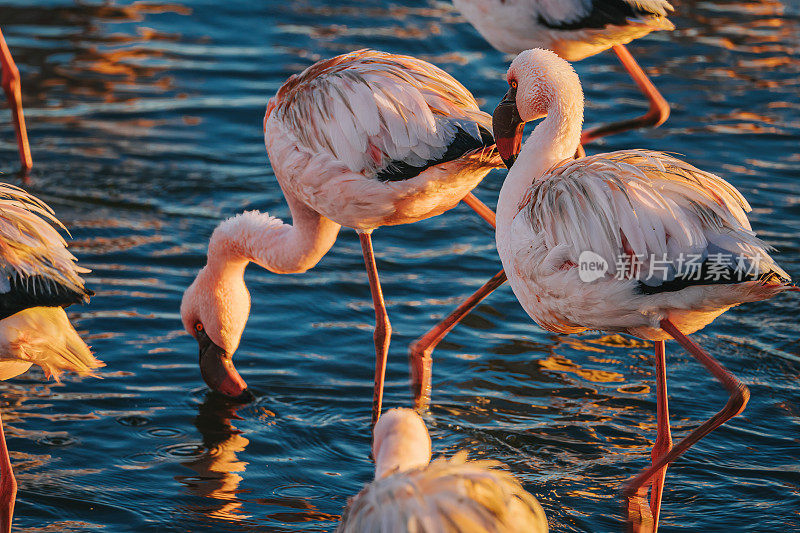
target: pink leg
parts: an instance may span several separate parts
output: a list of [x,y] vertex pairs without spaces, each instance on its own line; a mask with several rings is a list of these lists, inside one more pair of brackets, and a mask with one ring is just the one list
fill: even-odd
[[[665,341],[655,341],[655,348],[657,403],[657,436],[651,454],[651,462],[655,463],[672,449],[672,441],[668,405],[665,354]],[[654,530],[657,530],[658,526],[662,495],[667,466],[664,466],[653,478],[650,497],[650,508],[654,525]]]
[[0,533],[10,533],[17,490],[17,483],[14,476],[6,443],[2,424],[2,420],[0,417]]
[[[411,369],[412,391],[417,409],[426,408],[430,398],[432,363],[431,355],[436,346],[459,321],[468,314],[489,294],[507,280],[502,270],[492,278],[448,316],[427,333],[415,341],[410,347],[409,358]],[[462,200],[494,228],[495,224],[495,213],[470,192]]]
[[373,252],[370,233],[359,233],[365,264],[369,280],[376,318],[376,324],[374,332],[374,338],[376,357],[372,418],[372,426],[376,423],[382,411],[382,400],[389,345],[392,330],[386,309]]
[[0,63],[2,67],[2,86],[8,100],[8,103],[11,110],[16,132],[22,170],[26,173],[32,166],[32,161],[25,124],[21,99],[21,86],[19,73],[1,31],[0,32]]
[[646,114],[638,118],[614,123],[590,129],[583,132],[581,138],[581,143],[585,144],[600,137],[642,127],[658,126],[664,123],[669,116],[670,110],[669,105],[638,64],[624,45],[615,45],[613,49],[623,66],[628,72],[643,93],[649,99],[650,107]]
[[633,478],[624,489],[624,495],[628,512],[628,531],[653,531],[652,524],[642,524],[635,500],[640,496],[640,489],[683,453],[701,439],[727,421],[743,411],[749,399],[749,389],[693,341],[681,333],[674,324],[667,319],[663,319],[660,324],[662,329],[675,339],[715,377],[728,390],[730,397],[724,408],[684,438],[664,455],[662,455],[649,467]]
[[432,352],[438,344],[456,324],[474,309],[478,304],[507,280],[505,273],[502,269],[443,320],[427,333],[412,344],[410,348],[409,356],[411,371],[412,390],[416,409],[423,409],[427,407],[430,399],[432,372]]
[[487,206],[475,196],[471,193],[469,193],[461,200],[470,207],[482,218],[494,228],[496,227],[495,220],[495,213]]

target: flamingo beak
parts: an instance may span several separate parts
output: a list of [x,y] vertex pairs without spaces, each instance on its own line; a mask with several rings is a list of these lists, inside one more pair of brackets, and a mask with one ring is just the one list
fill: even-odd
[[525,123],[521,118],[518,111],[516,101],[516,88],[511,87],[495,110],[492,117],[493,133],[495,138],[497,149],[507,168],[511,168],[520,152],[523,133]]
[[233,400],[244,403],[252,401],[254,397],[247,387],[245,382],[236,370],[232,362],[232,356],[213,342],[208,336],[204,330],[197,332],[196,336],[199,346],[199,364],[202,376],[204,380],[210,388]]

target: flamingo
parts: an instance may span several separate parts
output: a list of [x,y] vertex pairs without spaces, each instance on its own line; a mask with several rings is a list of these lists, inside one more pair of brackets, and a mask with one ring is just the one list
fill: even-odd
[[[516,54],[530,48],[543,48],[552,50],[568,61],[577,61],[611,48],[640,89],[649,101],[649,111],[640,117],[593,128],[582,132],[576,155],[581,157],[585,155],[581,145],[603,136],[641,127],[658,126],[667,120],[670,110],[668,104],[624,45],[653,31],[675,29],[666,15],[674,9],[667,0],[453,0],[454,5],[492,46],[502,52]],[[424,407],[430,395],[432,353],[444,337],[489,294],[506,281],[505,273],[500,271],[445,318],[411,345],[409,353],[412,369],[412,381],[415,397],[420,408]]]
[[386,411],[374,427],[373,452],[375,459],[375,479],[350,500],[336,533],[392,533],[419,532],[464,533],[477,531],[495,533],[547,533],[548,527],[544,511],[536,499],[526,491],[510,473],[498,469],[500,463],[490,460],[466,461],[467,452],[462,450],[449,459],[439,458],[431,463],[431,440],[424,422],[418,414],[410,409],[398,408]]
[[291,76],[268,103],[264,121],[265,141],[270,161],[293,217],[291,226],[265,213],[248,212],[225,221],[214,231],[209,242],[207,263],[182,297],[181,314],[184,327],[199,343],[201,373],[208,386],[231,398],[247,399],[250,393],[232,363],[249,313],[250,297],[243,280],[244,267],[251,261],[275,273],[301,273],[313,267],[333,245],[341,226],[353,227],[359,235],[376,315],[375,337],[376,363],[372,423],[380,415],[386,360],[391,332],[372,248],[371,233],[376,227],[409,223],[438,215],[464,200],[491,224],[495,215],[469,193],[492,168],[502,167],[490,130],[491,117],[480,110],[472,94],[448,74],[431,64],[415,58],[362,49],[316,63],[298,75]]
[[581,145],[603,136],[636,128],[661,125],[667,120],[670,110],[667,102],[655,87],[624,45],[653,31],[673,30],[674,26],[667,16],[674,9],[668,0],[452,0],[464,16],[493,47],[502,52],[516,54],[531,48],[543,48],[552,50],[571,63],[611,48],[650,103],[648,112],[640,117],[591,129],[582,133]]
[[[9,379],[25,372],[34,364],[39,365],[48,377],[53,376],[57,381],[61,372],[70,371],[88,375],[104,364],[94,358],[89,348],[71,325],[63,308],[74,303],[85,303],[93,293],[84,287],[84,282],[80,275],[89,271],[76,265],[74,256],[68,251],[64,240],[54,226],[65,229],[47,205],[33,196],[14,186],[0,183],[0,380]],[[17,488],[0,419],[0,533],[10,532]]]
[[29,171],[32,166],[32,161],[25,124],[21,99],[21,85],[19,72],[14,62],[1,30],[0,31],[0,65],[2,72],[2,87],[6,95],[15,127],[21,164],[23,173]]
[[[664,153],[639,149],[625,150],[572,159],[580,139],[584,99],[578,76],[568,63],[549,50],[533,49],[517,55],[506,74],[510,88],[493,115],[493,129],[500,153],[510,170],[498,196],[496,241],[498,252],[514,293],[529,316],[548,332],[571,333],[592,330],[626,333],[655,343],[658,432],[652,452],[652,464],[629,482],[624,491],[631,528],[657,530],[666,466],[703,437],[744,410],[749,397],[748,388],[687,336],[703,328],[732,306],[767,299],[788,290],[798,290],[768,253],[769,247],[756,237],[747,218],[748,202],[734,187],[721,178]],[[730,397],[724,408],[672,447],[668,409],[665,367],[665,341],[674,338],[728,390]],[[524,123],[545,117],[521,147]],[[652,485],[649,509],[644,503],[648,481]]]

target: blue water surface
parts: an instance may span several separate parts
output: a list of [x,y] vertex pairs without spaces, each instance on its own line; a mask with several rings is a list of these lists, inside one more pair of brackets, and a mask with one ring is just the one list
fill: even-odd
[[[97,293],[89,306],[69,308],[71,318],[106,365],[99,379],[68,377],[61,383],[47,382],[39,369],[2,384],[2,416],[19,485],[15,524],[20,532],[332,531],[347,500],[371,477],[369,421],[374,359],[371,300],[357,236],[348,229],[314,270],[302,275],[275,275],[251,265],[246,276],[254,306],[235,362],[258,401],[241,407],[209,395],[198,373],[196,342],[183,332],[178,313],[181,295],[205,260],[206,243],[217,222],[248,208],[287,218],[289,214],[263,148],[262,121],[266,101],[288,76],[320,59],[364,47],[415,55],[440,65],[472,90],[489,112],[505,92],[504,72],[510,58],[490,48],[446,1],[136,1],[0,0],[0,25],[20,68],[34,165],[28,189],[50,203],[72,233],[72,250],[89,269],[88,283]],[[656,429],[652,345],[632,338],[599,334],[558,337],[533,325],[507,286],[497,291],[451,334],[435,353],[433,404],[428,419],[437,455],[468,447],[473,457],[492,457],[505,463],[544,505],[553,532],[620,530],[620,486],[647,464]],[[800,278],[800,3],[795,0],[704,1],[678,0],[673,18],[678,30],[641,39],[629,47],[673,106],[669,121],[658,129],[625,133],[587,147],[588,152],[638,147],[675,151],[697,166],[723,175],[750,199],[752,225],[777,251],[778,262],[795,278]],[[786,295],[733,309],[694,337],[751,388],[752,398],[745,413],[704,440],[669,469],[660,531],[790,531],[800,529],[800,353],[797,297]],[[410,406],[406,347],[500,267],[490,227],[462,205],[438,218],[374,232],[376,255],[394,331],[385,406]],[[678,438],[712,415],[727,399],[725,391],[674,343],[667,344],[673,431]],[[603,53],[576,64],[587,98],[587,124],[632,117],[647,107],[612,53]],[[15,184],[16,144],[6,107],[0,108],[0,170]],[[494,171],[475,192],[493,207],[505,172]]]

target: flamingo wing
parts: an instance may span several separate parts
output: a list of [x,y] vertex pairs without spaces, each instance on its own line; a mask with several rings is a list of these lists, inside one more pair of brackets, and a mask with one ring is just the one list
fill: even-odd
[[327,153],[352,171],[380,181],[397,181],[412,178],[431,166],[454,160],[473,152],[485,150],[488,158],[494,143],[491,133],[491,117],[480,110],[472,94],[447,73],[427,62],[415,58],[368,50],[361,50],[312,65],[300,74],[290,78],[277,93],[273,111],[281,127],[280,134],[293,137],[298,148],[313,154]]
[[609,26],[625,26],[633,22],[646,24],[654,19],[658,20],[658,25],[662,25],[669,12],[674,11],[672,6],[667,0],[568,0],[564,2],[538,2],[538,23],[549,29],[565,31],[588,29],[600,29]]
[[46,204],[17,187],[0,183],[0,320],[28,308],[40,306],[55,307],[64,307],[74,303],[86,302],[93,293],[84,287],[84,282],[80,275],[89,271],[76,265],[76,259],[67,249],[66,243],[55,227],[64,228]]
[[636,279],[640,292],[647,294],[679,290],[688,286],[758,280],[788,282],[789,277],[768,254],[769,247],[755,235],[746,216],[750,208],[743,196],[732,186],[716,175],[702,171],[668,154],[644,150],[626,150],[561,162],[549,171],[545,178],[535,183],[524,197],[515,223],[525,223],[542,242],[542,247],[550,253],[549,268],[560,268],[554,262],[578,265],[584,252],[593,252],[607,263],[607,276],[615,275],[620,279]]
[[500,463],[491,460],[467,461],[465,450],[448,459],[441,458],[424,467],[398,472],[375,481],[367,486],[349,502],[336,533],[353,533],[367,531],[491,531],[501,533],[520,531],[535,533],[546,533],[548,529],[546,516],[539,502],[509,473],[500,469]]

